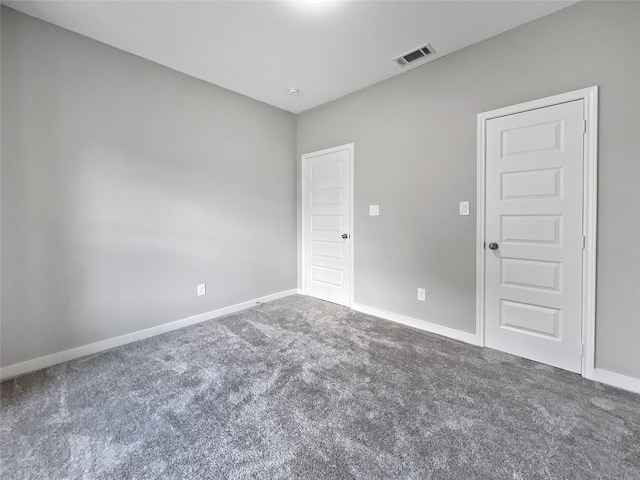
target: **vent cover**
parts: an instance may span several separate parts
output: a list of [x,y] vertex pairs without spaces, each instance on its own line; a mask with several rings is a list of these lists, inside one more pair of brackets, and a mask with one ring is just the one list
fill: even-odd
[[399,56],[394,59],[395,62],[402,67],[425,58],[431,55],[436,52],[430,44],[426,44]]

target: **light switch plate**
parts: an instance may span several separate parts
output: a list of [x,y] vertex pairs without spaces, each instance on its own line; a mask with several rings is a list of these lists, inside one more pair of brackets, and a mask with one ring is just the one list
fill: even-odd
[[379,205],[369,205],[369,215],[372,216],[379,216]]
[[206,293],[206,284],[198,284],[197,287],[197,295],[200,296],[205,295]]
[[417,291],[417,300],[425,302],[426,300],[426,292],[424,288],[418,288]]
[[463,216],[467,216],[470,214],[469,211],[469,202],[467,201],[463,202],[460,202],[459,205],[459,215]]

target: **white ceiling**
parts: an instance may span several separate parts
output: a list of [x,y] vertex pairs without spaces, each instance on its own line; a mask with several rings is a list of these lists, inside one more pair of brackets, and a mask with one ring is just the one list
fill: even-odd
[[[563,1],[350,1],[330,0],[320,5],[309,5],[298,0],[268,1],[3,1],[12,8],[195,77],[295,113],[309,109],[404,72],[415,66],[401,68],[391,59],[428,42],[437,50],[431,61],[457,50],[573,4],[577,0]],[[294,86],[301,90],[298,96],[290,96],[287,89]]]

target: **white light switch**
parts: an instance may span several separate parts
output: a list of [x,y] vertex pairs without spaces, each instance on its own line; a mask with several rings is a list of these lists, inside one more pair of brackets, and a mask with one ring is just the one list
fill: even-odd
[[369,215],[372,216],[379,216],[379,205],[369,205]]
[[469,214],[469,202],[467,201],[463,202],[460,202],[459,205],[459,215],[464,216],[468,216]]
[[197,287],[197,295],[200,296],[205,295],[206,293],[206,284],[198,284]]

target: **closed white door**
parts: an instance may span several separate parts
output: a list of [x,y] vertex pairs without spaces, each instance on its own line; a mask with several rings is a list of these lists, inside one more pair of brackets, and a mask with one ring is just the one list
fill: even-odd
[[303,184],[302,188],[303,200],[304,242],[304,288],[305,294],[350,307],[350,289],[351,275],[350,266],[351,218],[350,192],[351,178],[352,146],[348,145],[303,156]]
[[487,122],[485,145],[486,153],[485,344],[489,347],[575,372],[581,372],[582,340],[582,262],[583,240],[582,218],[583,196],[583,168],[584,100],[570,102],[492,119]]

